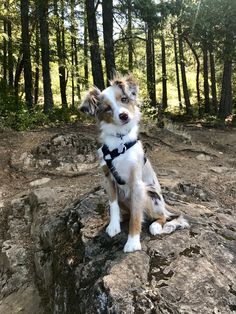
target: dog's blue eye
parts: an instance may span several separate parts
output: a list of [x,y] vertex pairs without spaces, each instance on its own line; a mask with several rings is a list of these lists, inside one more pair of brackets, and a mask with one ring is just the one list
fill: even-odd
[[121,98],[121,102],[125,103],[126,101],[127,103],[128,98],[124,96],[122,97]]

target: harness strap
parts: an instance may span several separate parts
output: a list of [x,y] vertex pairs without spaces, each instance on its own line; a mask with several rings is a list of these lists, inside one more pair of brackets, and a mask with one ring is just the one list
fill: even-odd
[[118,184],[123,185],[127,183],[119,176],[119,175],[112,163],[113,159],[114,159],[122,154],[124,154],[126,151],[127,150],[136,144],[138,140],[136,140],[131,142],[122,144],[117,148],[111,151],[109,150],[108,146],[104,144],[102,147],[103,157],[108,167],[116,180]]

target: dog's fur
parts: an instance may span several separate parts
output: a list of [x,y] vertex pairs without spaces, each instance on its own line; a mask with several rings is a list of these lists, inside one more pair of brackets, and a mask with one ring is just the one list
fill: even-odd
[[117,157],[113,159],[112,164],[120,178],[126,183],[122,185],[119,184],[107,165],[101,149],[98,150],[106,182],[106,190],[109,198],[110,210],[110,222],[106,229],[109,236],[113,237],[121,231],[120,226],[121,216],[120,209],[129,209],[130,213],[129,230],[128,239],[124,247],[124,252],[132,252],[141,249],[140,237],[141,225],[145,214],[154,221],[149,227],[150,233],[154,235],[173,232],[174,230],[188,227],[188,223],[181,215],[177,216],[166,209],[160,186],[155,173],[149,161],[145,157],[141,141],[138,138],[138,126],[141,116],[139,108],[138,95],[138,84],[131,74],[124,77],[117,77],[111,81],[111,85],[101,92],[99,89],[95,88],[89,91],[82,104],[80,110],[96,116],[100,126],[101,132],[100,138],[102,143],[111,151],[117,148],[124,143],[129,143],[138,140],[135,144]]

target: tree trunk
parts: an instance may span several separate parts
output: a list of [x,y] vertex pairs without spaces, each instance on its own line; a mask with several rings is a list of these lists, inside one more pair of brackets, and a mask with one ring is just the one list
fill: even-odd
[[217,95],[216,88],[216,83],[215,66],[215,60],[214,55],[212,47],[210,50],[210,64],[211,82],[211,86],[212,102],[212,106],[215,114],[218,110]]
[[[75,6],[75,0],[71,0],[70,4],[71,10],[71,49],[72,53],[71,55],[71,59],[74,66],[72,66],[73,74],[72,88],[75,84],[74,83],[74,79],[75,77],[76,85],[76,93],[79,101],[81,98],[80,84],[79,71],[78,55],[77,36],[77,26],[75,18],[75,10],[74,12]],[[73,90],[72,93],[73,98],[75,94]]]
[[232,114],[232,61],[230,60],[225,60],[224,65],[223,75],[222,82],[222,88],[220,104],[219,109],[219,114],[218,112],[219,117],[224,118],[225,118],[229,115]]
[[21,19],[22,41],[23,62],[24,66],[24,73],[25,93],[25,97],[27,104],[29,110],[32,110],[33,105],[32,88],[32,77],[31,56],[30,48],[29,27],[29,1],[27,0],[22,0],[20,1],[21,13]]
[[86,90],[88,87],[88,34],[87,21],[86,12],[84,12],[84,47],[83,45],[84,53],[84,74],[85,86]]
[[164,36],[162,33],[161,40],[161,47],[162,55],[161,53],[162,59],[162,102],[163,110],[165,110],[166,109],[168,105],[167,100],[167,81],[166,64],[166,56],[165,41]]
[[34,104],[36,105],[38,103],[39,87],[39,69],[40,57],[40,53],[39,32],[39,27],[37,23],[36,28],[36,37],[35,54],[35,73],[34,90]]
[[[60,89],[62,108],[67,107],[66,85],[65,68],[65,59],[63,53],[62,35],[64,31],[64,27],[61,24],[65,22],[62,20],[62,16],[60,17],[58,11],[58,1],[54,0],[54,14],[56,18],[56,37],[57,49],[58,65],[59,79],[60,85]],[[63,16],[63,5],[62,3],[62,7],[61,11]]]
[[179,105],[179,109],[182,110],[181,92],[180,83],[179,71],[178,58],[177,43],[176,36],[175,32],[174,34],[173,32],[174,40],[174,49],[175,61],[176,75],[177,85],[178,97]]
[[75,94],[74,89],[75,91],[74,82],[74,50],[73,52],[74,48],[74,39],[72,35],[71,40],[71,62],[72,66],[71,73],[72,91],[71,98],[72,96],[72,107],[74,110],[75,106]]
[[85,0],[87,16],[88,30],[90,45],[91,60],[92,66],[92,72],[94,84],[100,89],[103,90],[105,86],[104,87],[104,82],[102,66],[100,53],[99,48],[98,34],[97,30],[96,17],[96,10],[94,4],[94,0]]
[[226,25],[226,36],[224,46],[224,65],[222,81],[221,97],[220,102],[218,116],[221,118],[225,118],[232,113],[233,104],[232,103],[232,66],[233,44],[233,40],[234,36],[233,34],[233,30],[230,29],[229,25]]
[[128,67],[130,72],[134,71],[133,70],[133,48],[132,31],[132,0],[128,0],[127,2],[128,12],[128,23],[127,27],[128,43]]
[[209,91],[208,74],[208,52],[207,48],[205,44],[204,43],[202,48],[203,54],[203,67],[204,85],[204,89],[205,107],[205,113],[209,113],[210,111],[209,95]]
[[[7,81],[7,41],[5,37],[3,37],[3,78],[6,83]],[[7,23],[4,19],[3,23],[4,31],[5,34],[7,34]]]
[[189,37],[185,37],[185,41],[186,41],[194,56],[197,64],[196,73],[196,83],[197,99],[199,106],[201,102],[200,89],[199,84],[200,68],[200,63],[198,55],[195,49],[192,44],[188,38]]
[[14,92],[16,100],[17,101],[18,101],[18,97],[19,83],[22,71],[23,71],[23,58],[21,54],[18,58],[17,64],[16,67],[14,83]]
[[65,17],[65,5],[64,0],[61,0],[61,30],[62,38],[61,36],[62,42],[62,50],[61,69],[62,67],[61,74],[62,79],[61,86],[62,86],[61,90],[62,106],[63,108],[67,108],[68,106],[67,102],[66,89],[67,82],[66,77],[66,56],[65,37],[65,29],[64,25]]
[[113,32],[113,0],[102,0],[102,7],[103,27],[103,36],[104,40],[105,56],[106,71],[107,77],[107,83],[108,87],[110,85],[109,81],[114,77],[115,71],[115,57],[114,53]]
[[147,25],[147,29],[146,48],[146,57],[147,77],[147,89],[151,104],[152,107],[156,107],[156,95],[155,76],[155,70],[154,55],[155,57],[154,48],[154,43],[153,30],[150,25]]
[[191,103],[190,104],[189,94],[186,76],[185,67],[184,55],[183,42],[182,28],[180,23],[178,23],[178,35],[179,49],[180,65],[182,81],[183,91],[186,109],[186,113],[189,114],[192,112]]
[[40,30],[40,42],[41,48],[43,80],[44,100],[44,112],[47,113],[53,108],[53,99],[51,85],[50,65],[49,62],[50,58],[49,45],[49,39],[48,24],[47,20],[48,12],[48,0],[39,0],[37,1],[38,7],[38,11]]
[[9,82],[8,80],[9,86],[13,87],[13,58],[12,41],[12,25],[11,21],[8,21],[7,24],[8,42],[8,76]]
[[78,53],[77,38],[74,38],[74,54],[75,68],[76,84],[76,93],[79,101],[80,99],[81,101],[81,92],[80,85],[79,68],[78,57]]

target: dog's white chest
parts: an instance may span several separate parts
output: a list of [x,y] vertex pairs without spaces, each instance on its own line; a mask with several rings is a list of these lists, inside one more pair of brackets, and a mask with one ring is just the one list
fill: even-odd
[[[137,166],[139,163],[143,161],[143,153],[141,144],[138,141],[134,146],[127,150],[112,161],[113,165],[121,178],[128,184],[129,180],[133,167]],[[123,151],[122,147],[119,148]]]

